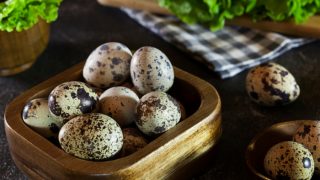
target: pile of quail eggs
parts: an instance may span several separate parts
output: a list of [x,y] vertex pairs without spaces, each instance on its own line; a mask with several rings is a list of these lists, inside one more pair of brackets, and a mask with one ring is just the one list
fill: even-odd
[[266,155],[264,160],[264,164],[265,170],[268,175],[274,179],[304,179],[308,180],[311,179],[314,173],[320,175],[320,121],[305,121],[297,130],[293,136],[291,141],[287,141],[281,142],[277,144],[270,148]]
[[65,82],[55,87],[51,92],[47,98],[42,98],[34,99],[27,103],[24,108],[22,113],[22,117],[25,123],[37,132],[47,138],[53,137],[57,138],[62,149],[66,152],[79,158],[91,160],[105,160],[115,156],[115,155],[124,156],[128,155],[147,145],[150,138],[162,133],[175,126],[181,119],[181,117],[186,117],[183,105],[170,95],[166,93],[172,86],[174,82],[174,70],[172,64],[165,54],[156,48],[152,47],[143,47],[139,49],[132,55],[130,49],[121,43],[113,42],[109,42],[97,47],[89,56],[83,68],[83,75],[85,82],[75,81]]

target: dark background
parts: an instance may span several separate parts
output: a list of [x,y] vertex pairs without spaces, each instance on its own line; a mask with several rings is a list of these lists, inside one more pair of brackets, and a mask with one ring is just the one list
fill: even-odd
[[263,129],[275,123],[289,120],[312,119],[319,119],[320,113],[319,93],[320,85],[320,42],[318,41],[293,50],[274,60],[284,66],[294,75],[301,89],[301,94],[297,101],[284,107],[268,108],[260,107],[250,101],[245,91],[245,81],[246,71],[230,79],[222,80],[206,67],[175,47],[136,23],[120,10],[101,6],[94,0],[78,0],[76,1],[64,1],[61,6],[59,20],[51,24],[51,33],[50,42],[47,48],[32,68],[18,75],[0,78],[0,122],[0,179],[26,179],[22,172],[18,170],[11,159],[5,135],[2,115],[6,105],[15,97],[22,92],[81,61],[85,60],[91,51],[101,44],[110,41],[117,41],[123,43],[132,49],[137,49],[142,46],[150,45],[161,49],[171,60],[174,65],[199,77],[209,82],[217,88],[222,100],[223,134],[219,143],[215,148],[216,155],[211,160],[210,167],[203,167],[205,172],[193,178],[198,179],[250,179],[250,174],[246,168],[244,154],[246,147],[252,138]]

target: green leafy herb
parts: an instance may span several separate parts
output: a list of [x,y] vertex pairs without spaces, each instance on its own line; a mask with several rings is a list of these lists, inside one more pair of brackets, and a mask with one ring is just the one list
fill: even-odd
[[275,21],[284,21],[292,18],[297,23],[302,23],[315,14],[320,12],[320,0],[158,0],[160,5],[161,6],[169,9],[183,21],[190,24],[197,23],[208,25],[211,30],[221,29],[224,25],[226,20],[231,19],[246,14],[250,16],[254,21],[268,19]]
[[48,22],[51,22],[57,19],[58,15],[58,9],[60,4],[62,0],[9,0],[0,3],[0,31],[6,31],[10,32],[14,30],[19,31],[25,30],[31,27],[38,22],[40,18]]

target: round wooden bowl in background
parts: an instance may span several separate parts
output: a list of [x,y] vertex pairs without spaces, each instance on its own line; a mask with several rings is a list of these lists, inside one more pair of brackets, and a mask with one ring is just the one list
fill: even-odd
[[6,76],[16,74],[30,68],[37,58],[44,50],[48,44],[50,31],[49,24],[42,20],[29,29],[19,32],[15,31],[9,32],[4,31],[0,31],[0,76]]
[[[255,179],[268,180],[272,180],[268,176],[264,169],[264,160],[265,156],[270,148],[276,144],[285,141],[291,141],[298,128],[306,122],[312,120],[296,120],[294,121],[290,121],[278,123],[271,126],[267,128],[263,131],[254,137],[248,146],[246,152],[246,162],[248,167],[252,173]],[[319,175],[314,175],[312,179],[319,179]]]

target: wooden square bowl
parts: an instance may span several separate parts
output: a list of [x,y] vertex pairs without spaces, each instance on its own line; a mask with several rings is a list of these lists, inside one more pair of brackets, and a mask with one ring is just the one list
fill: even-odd
[[128,156],[117,159],[97,162],[79,159],[66,153],[56,145],[40,135],[24,124],[21,115],[24,106],[29,100],[40,97],[47,97],[51,90],[59,84],[67,81],[78,80],[82,80],[82,70],[84,63],[81,63],[73,67],[28,90],[16,98],[6,107],[5,114],[5,126],[6,134],[12,158],[18,167],[31,178],[38,179],[104,179],[108,178],[117,179],[157,179],[174,178],[186,176],[190,174],[189,170],[201,169],[201,166],[192,167],[188,166],[201,157],[215,145],[221,134],[221,104],[219,96],[216,90],[208,83],[192,75],[175,67],[175,82],[169,93],[175,97],[184,104],[188,117],[173,128],[153,140],[144,148]]

